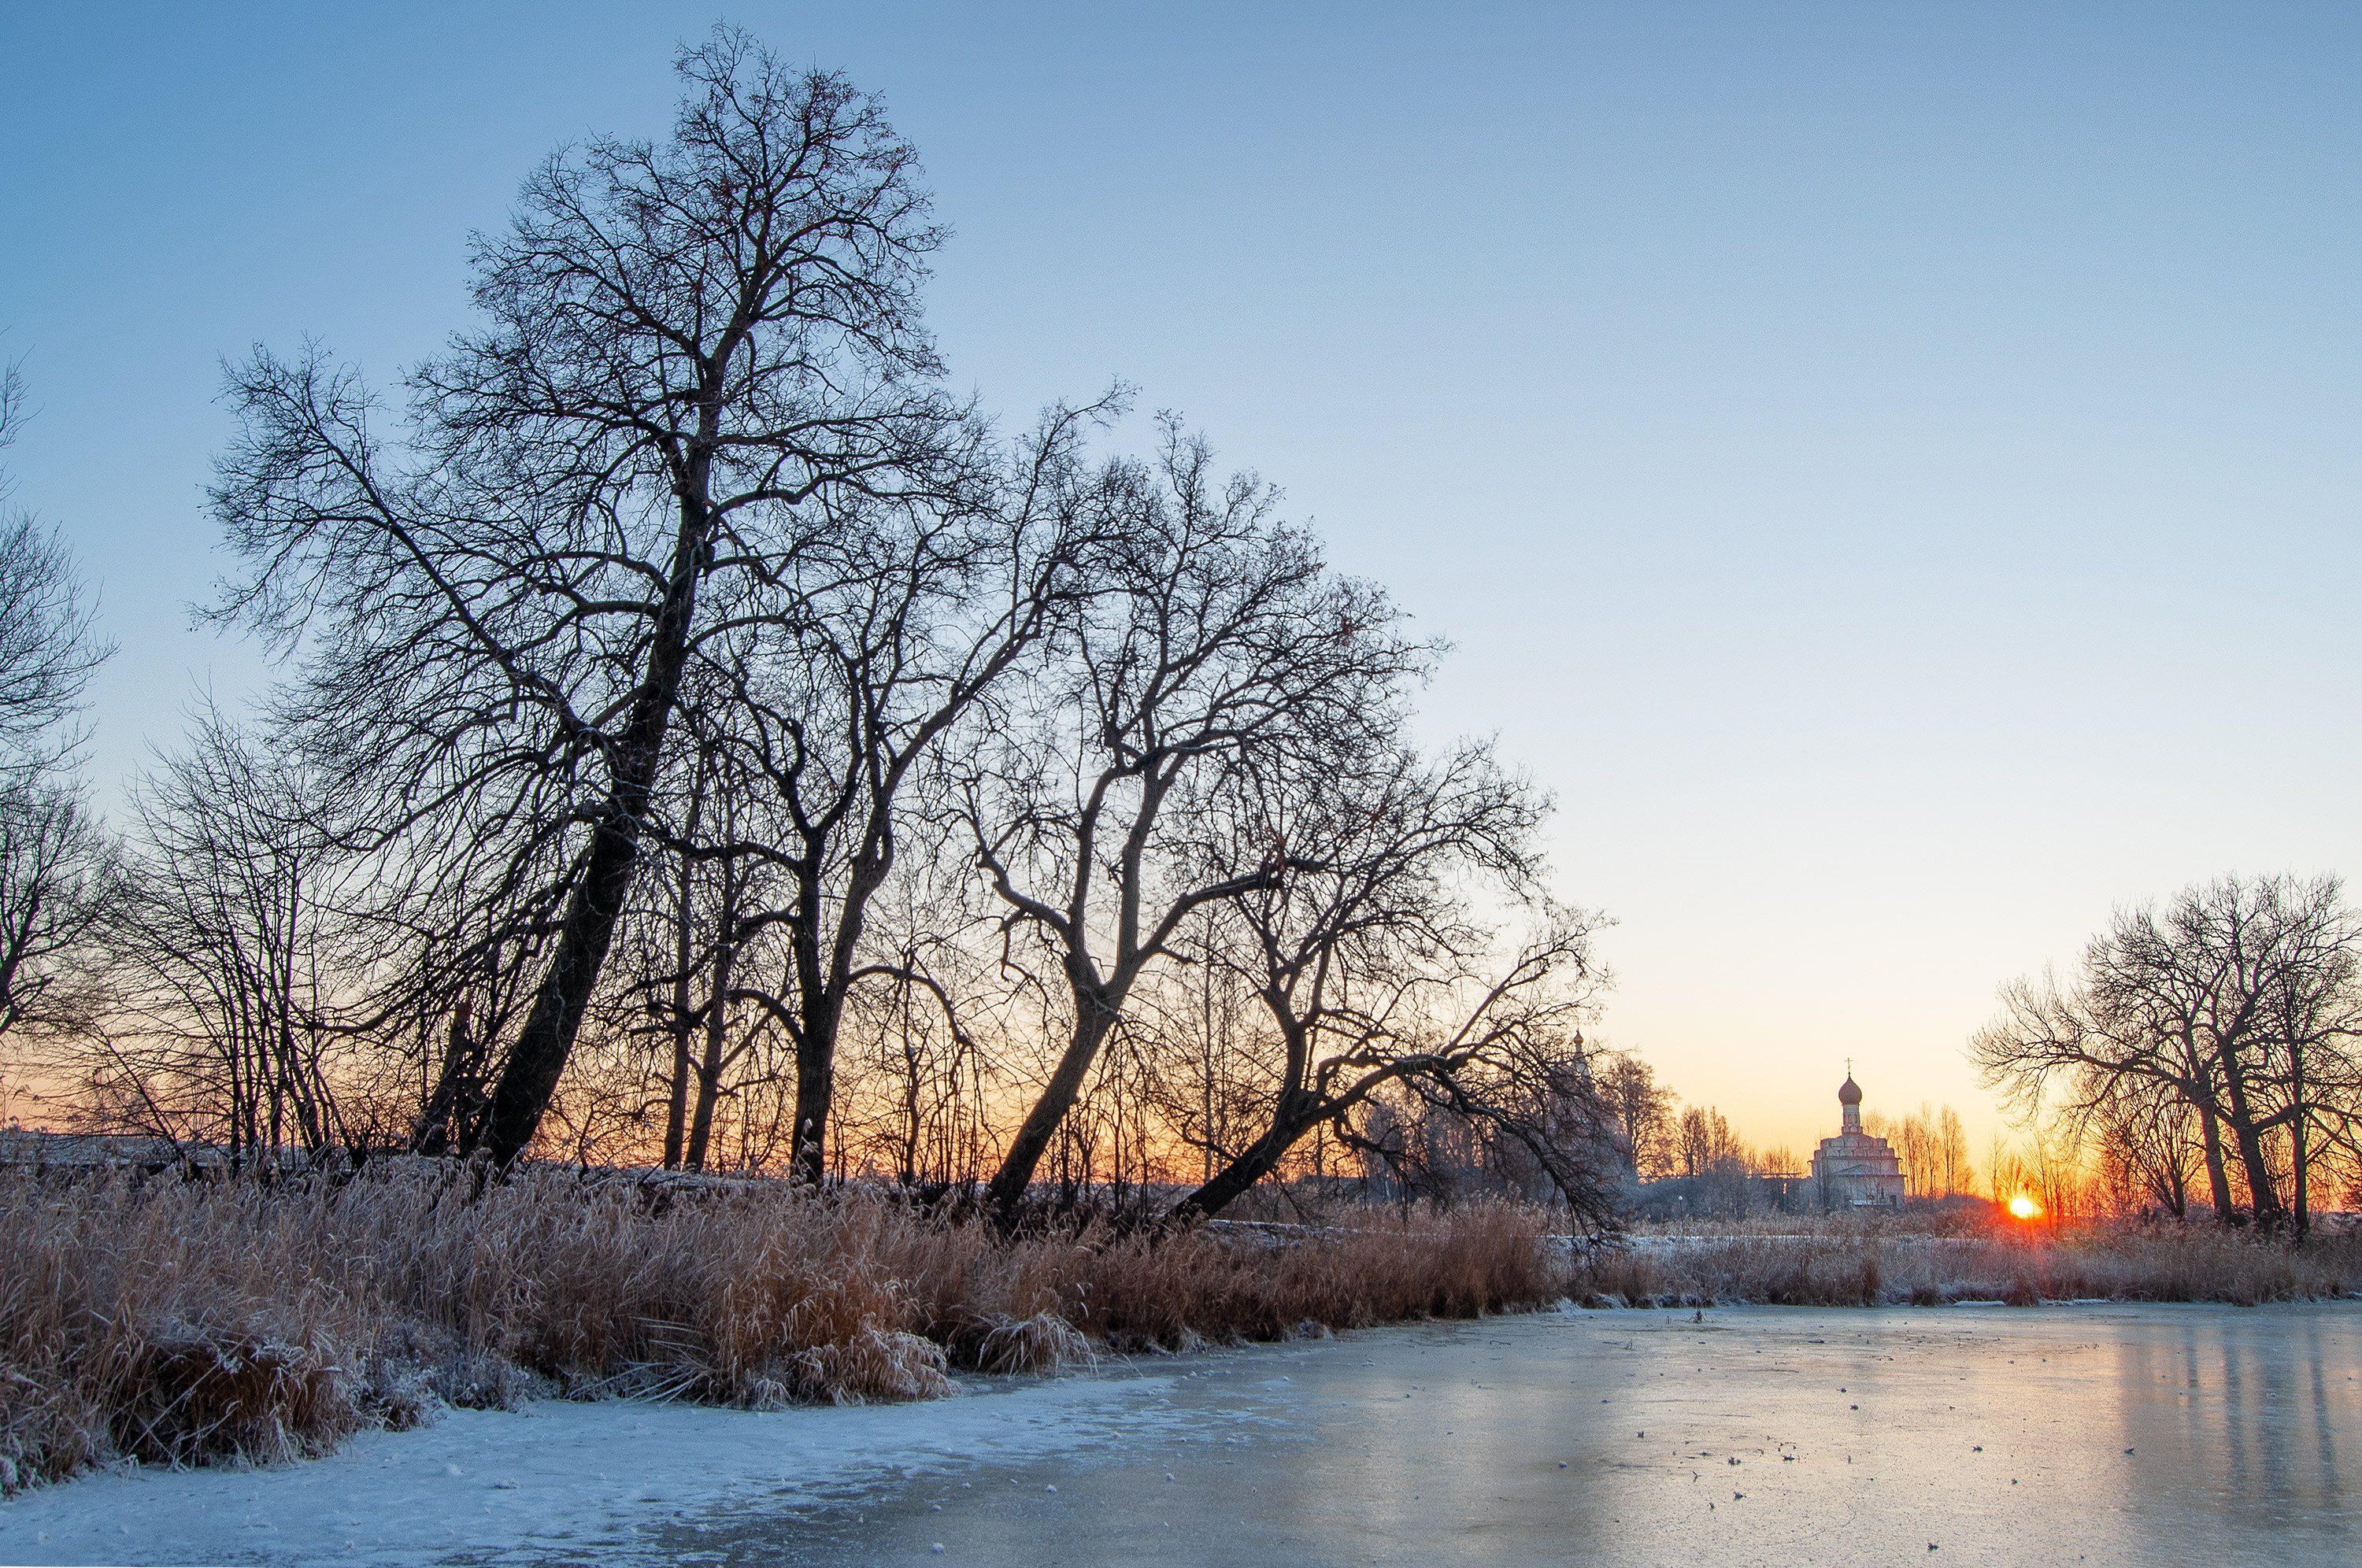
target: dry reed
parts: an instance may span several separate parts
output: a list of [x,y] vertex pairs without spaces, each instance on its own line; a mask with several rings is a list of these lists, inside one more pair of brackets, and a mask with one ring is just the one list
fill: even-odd
[[1694,1306],[1754,1304],[1816,1306],[1938,1305],[1971,1299],[2020,1304],[2081,1299],[2256,1304],[2336,1297],[2362,1292],[2362,1238],[2350,1233],[2316,1236],[2300,1245],[2207,1226],[2123,1226],[2066,1231],[1987,1231],[1971,1235],[1920,1236],[1833,1229],[1821,1233],[1692,1235],[1640,1239],[1638,1243],[1604,1250],[1579,1262],[1574,1277],[1578,1297],[1595,1305]]
[[747,1406],[924,1398],[951,1392],[950,1371],[1032,1373],[1087,1359],[1098,1351],[1163,1350],[1539,1305],[1565,1288],[1538,1212],[1507,1205],[1473,1205],[1438,1215],[1374,1216],[1352,1230],[1149,1234],[1093,1224],[1007,1240],[978,1222],[932,1217],[875,1192],[811,1195],[767,1183],[661,1187],[543,1169],[487,1184],[459,1166],[394,1162],[337,1184],[0,1174],[0,1491],[125,1457],[153,1463],[287,1459],[320,1451],[363,1424],[408,1425],[439,1403],[503,1406],[530,1392],[679,1398]]

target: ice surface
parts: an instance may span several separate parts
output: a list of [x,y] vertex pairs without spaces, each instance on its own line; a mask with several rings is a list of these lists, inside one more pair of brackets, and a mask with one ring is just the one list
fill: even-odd
[[900,1562],[945,1543],[945,1560],[991,1563],[1895,1563],[2231,1564],[2362,1562],[2362,1518],[2344,1476],[2362,1445],[2362,1307],[2339,1305],[2249,1309],[2200,1307],[1784,1310],[1576,1313],[1440,1325],[1203,1358],[1195,1377],[1167,1379],[1140,1408],[1189,1414],[1051,1456],[975,1467],[971,1490],[932,1476],[770,1518],[678,1521],[652,1546],[722,1564]]

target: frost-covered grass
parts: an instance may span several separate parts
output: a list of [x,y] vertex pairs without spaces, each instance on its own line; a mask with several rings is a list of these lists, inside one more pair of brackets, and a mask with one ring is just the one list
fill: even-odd
[[1678,1235],[1643,1235],[1581,1260],[1575,1274],[1578,1297],[1596,1305],[1683,1306],[1756,1304],[1821,1306],[1937,1305],[1967,1299],[2022,1303],[2072,1299],[2253,1304],[2334,1297],[2362,1292],[2362,1235],[2344,1231],[2295,1243],[2207,1225],[2144,1225],[2100,1222],[2062,1231],[1997,1225],[1940,1235],[1790,1220],[1784,1231],[1698,1228]]
[[184,1181],[172,1176],[0,1175],[0,1491],[62,1476],[118,1456],[171,1463],[315,1454],[362,1426],[407,1426],[439,1405],[506,1407],[528,1393],[624,1394],[745,1407],[906,1400],[949,1393],[951,1367],[999,1374],[1044,1370],[1107,1350],[1169,1349],[1537,1305],[1564,1290],[1540,1213],[1483,1203],[1436,1214],[1371,1213],[1363,1224],[1276,1239],[1262,1233],[1118,1231],[1091,1222],[1007,1239],[978,1221],[927,1215],[882,1194],[852,1189],[818,1197],[768,1182],[665,1187],[545,1168],[487,1183],[464,1167],[404,1161],[337,1182]]

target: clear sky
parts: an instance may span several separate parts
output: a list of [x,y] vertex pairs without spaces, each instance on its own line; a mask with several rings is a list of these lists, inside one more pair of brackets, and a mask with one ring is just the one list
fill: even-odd
[[[727,17],[881,92],[923,154],[955,241],[941,259],[933,315],[958,377],[1011,415],[1123,376],[1285,488],[1349,569],[1379,578],[1457,651],[1427,705],[1436,733],[1490,733],[1557,793],[1560,889],[1617,916],[1608,1032],[1760,1142],[1805,1145],[1831,1130],[1846,1056],[1879,1110],[1948,1099],[1992,1126],[1960,1047],[2004,977],[2071,955],[2112,907],[2224,871],[2356,869],[2362,459],[2362,11],[2352,6],[1769,5],[1751,6],[734,6]],[[13,456],[20,502],[65,525],[97,579],[121,655],[101,682],[96,768],[111,783],[172,735],[199,681],[235,696],[259,677],[252,651],[190,630],[185,608],[217,570],[199,491],[227,425],[214,401],[219,357],[315,333],[386,381],[464,318],[464,237],[502,221],[518,177],[556,142],[590,130],[659,133],[673,98],[668,50],[718,13],[667,5],[129,7],[24,2],[0,12],[0,350],[24,358],[39,415]]]

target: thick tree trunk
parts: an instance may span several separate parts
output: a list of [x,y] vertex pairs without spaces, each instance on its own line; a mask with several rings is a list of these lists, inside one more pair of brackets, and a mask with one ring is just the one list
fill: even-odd
[[1182,1223],[1213,1217],[1275,1170],[1292,1146],[1319,1123],[1317,1104],[1310,1094],[1292,1090],[1283,1096],[1270,1126],[1255,1143],[1175,1206],[1170,1218]]
[[2235,1124],[2233,1132],[2250,1194],[2253,1217],[2258,1225],[2276,1228],[2286,1222],[2286,1210],[2279,1197],[2277,1184],[2269,1167],[2260,1135],[2245,1124]]
[[1120,1002],[1093,994],[1079,1007],[1076,1029],[1050,1079],[1014,1137],[986,1193],[987,1205],[997,1220],[1006,1226],[1017,1218],[1037,1167],[1067,1112],[1076,1101],[1088,1070],[1120,1010]]
[[2286,1217],[2264,1151],[2261,1135],[2256,1128],[2244,1076],[2235,1057],[2226,1051],[2223,1066],[2233,1135],[2248,1187],[2254,1220],[2260,1225],[2277,1227]]
[[833,1102],[836,1048],[869,900],[884,884],[894,861],[890,831],[879,838],[879,812],[890,822],[891,789],[870,800],[868,834],[847,879],[833,936],[823,943],[822,869],[828,863],[826,854],[814,850],[800,868],[794,965],[802,1017],[796,1044],[798,1071],[796,1120],[792,1131],[790,1178],[815,1185],[825,1178],[828,1127]]
[[640,812],[617,799],[600,821],[581,878],[568,904],[553,957],[491,1099],[481,1143],[501,1165],[512,1163],[529,1144],[555,1091],[607,955],[637,860],[638,841],[649,778],[637,779]]
[[670,580],[652,633],[646,669],[615,749],[609,794],[560,928],[552,959],[491,1097],[481,1143],[503,1166],[514,1161],[529,1144],[556,1089],[606,958],[638,860],[639,842],[686,660],[697,585],[709,547],[710,519],[703,506],[684,497]]
[[474,1053],[469,1031],[470,1003],[464,996],[456,1002],[438,1077],[412,1135],[412,1152],[423,1154],[443,1155],[464,1138],[454,1138],[455,1124],[463,1136],[471,1094],[469,1081],[474,1073]]
[[796,1120],[793,1129],[791,1176],[795,1180],[815,1186],[825,1178],[826,1137],[833,1093],[834,1050],[842,1007],[842,998],[825,988],[802,1019],[802,1031],[797,1041]]
[[697,1093],[688,1134],[684,1168],[692,1172],[701,1172],[706,1165],[713,1116],[718,1098],[719,1062],[715,1059],[719,1053],[709,1046],[704,1066],[697,1072]]
[[2235,1218],[2219,1121],[2211,1106],[2201,1101],[2197,1107],[2201,1125],[2202,1151],[2216,1221],[2223,1224],[2232,1223]]

